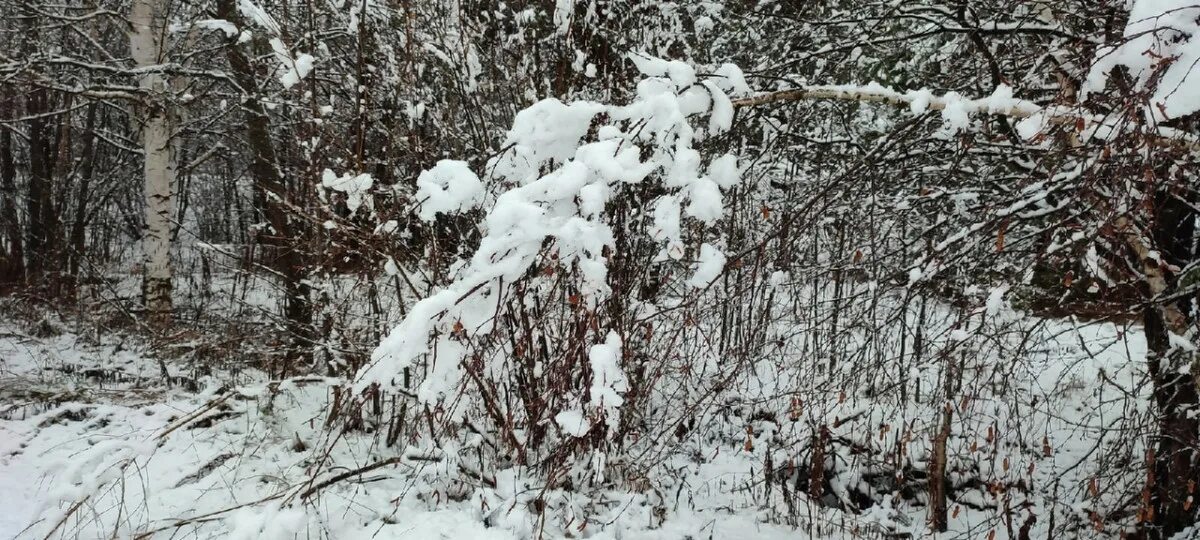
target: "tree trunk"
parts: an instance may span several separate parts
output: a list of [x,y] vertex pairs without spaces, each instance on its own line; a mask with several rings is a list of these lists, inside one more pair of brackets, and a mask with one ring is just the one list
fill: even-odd
[[[163,74],[150,72],[141,77],[140,86],[152,92],[145,105],[145,120],[140,130],[144,154],[144,167],[146,210],[143,238],[144,271],[143,282],[144,302],[150,322],[155,325],[169,324],[172,316],[171,212],[173,207],[172,190],[176,169],[175,146],[171,141],[174,129],[168,98],[169,85]],[[167,5],[165,0],[134,0],[130,14],[131,31],[130,36],[131,52],[139,67],[157,65],[161,60],[165,30]]]
[[81,261],[86,249],[85,242],[88,207],[87,203],[90,197],[91,181],[94,175],[97,156],[95,142],[96,137],[95,130],[96,116],[98,103],[90,103],[86,115],[84,139],[81,157],[85,160],[80,175],[80,183],[77,190],[76,203],[69,239],[70,247],[68,268],[71,275],[78,281]]
[[928,513],[929,526],[935,531],[944,532],[948,529],[948,495],[947,491],[948,481],[946,476],[947,468],[947,445],[950,434],[953,417],[952,409],[949,403],[950,399],[947,395],[940,427],[932,442],[932,447],[928,475],[928,492],[929,496]]
[[1149,352],[1147,360],[1154,384],[1153,394],[1158,410],[1158,432],[1152,453],[1148,458],[1149,473],[1144,501],[1150,503],[1142,508],[1140,517],[1146,527],[1142,533],[1145,538],[1167,538],[1193,524],[1196,520],[1195,488],[1200,479],[1197,461],[1197,437],[1200,432],[1200,420],[1188,414],[1199,402],[1195,378],[1189,373],[1180,373],[1179,366],[1192,363],[1191,355],[1171,350],[1169,339],[1170,326],[1158,308],[1151,307],[1145,310],[1144,321]]
[[26,251],[29,257],[26,269],[28,284],[36,286],[44,293],[50,292],[52,277],[48,275],[56,266],[53,255],[56,247],[55,237],[57,233],[56,213],[53,196],[53,166],[55,159],[53,130],[46,114],[52,110],[49,91],[43,88],[35,88],[28,93],[26,99],[26,113],[31,118],[28,122],[29,134],[29,160],[30,172],[27,207],[28,223],[27,230]]
[[10,292],[22,282],[25,271],[22,233],[17,209],[15,179],[16,174],[12,151],[11,132],[6,129],[0,129],[0,194],[3,198],[0,217],[3,221],[3,235],[8,243],[2,255],[4,259],[0,272],[0,293]]
[[[306,279],[307,275],[302,252],[296,248],[303,243],[290,219],[288,206],[289,195],[285,186],[270,131],[270,119],[264,106],[256,94],[256,76],[250,58],[232,41],[225,49],[234,80],[244,93],[245,135],[252,155],[250,170],[253,181],[256,201],[261,201],[263,212],[272,231],[264,240],[277,247],[269,263],[282,277],[284,288],[284,312],[289,343],[285,361],[276,373],[285,377],[297,364],[310,362],[314,332],[312,326],[311,288]],[[233,0],[219,0],[217,4],[217,16],[240,26],[243,22]]]
[[[1200,419],[1191,414],[1200,404],[1196,376],[1196,360],[1194,354],[1171,346],[1171,334],[1184,337],[1193,324],[1192,298],[1187,297],[1162,305],[1148,307],[1144,312],[1144,327],[1148,348],[1148,366],[1153,382],[1153,395],[1158,411],[1158,432],[1152,453],[1147,460],[1151,469],[1145,489],[1141,517],[1144,525],[1142,535],[1146,538],[1166,538],[1194,524],[1197,519],[1196,485],[1200,483]],[[1153,238],[1164,264],[1144,262],[1161,268],[1167,264],[1182,268],[1195,259],[1195,234],[1196,212],[1189,204],[1167,194],[1159,194]],[[1171,272],[1160,270],[1156,273],[1147,266],[1146,273],[1152,298],[1174,290],[1178,281]]]

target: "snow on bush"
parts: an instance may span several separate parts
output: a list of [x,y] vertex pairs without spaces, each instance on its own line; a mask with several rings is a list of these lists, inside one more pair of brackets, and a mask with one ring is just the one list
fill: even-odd
[[[705,166],[695,144],[731,128],[733,109],[727,92],[745,92],[745,82],[735,66],[722,66],[713,77],[701,78],[689,64],[636,54],[631,57],[645,78],[638,84],[635,99],[623,106],[584,101],[565,103],[555,99],[540,100],[517,115],[498,156],[488,161],[486,183],[499,189],[482,222],[483,237],[475,254],[452,274],[452,282],[415,304],[406,318],[383,341],[359,375],[355,387],[359,392],[377,384],[385,389],[394,388],[398,374],[431,351],[431,344],[437,342],[436,366],[420,384],[416,396],[425,404],[447,403],[463,379],[457,367],[473,354],[471,338],[489,335],[512,288],[540,264],[556,264],[571,270],[583,304],[592,310],[609,295],[608,258],[615,247],[614,232],[605,209],[624,185],[654,182],[666,191],[654,204],[654,238],[663,244],[663,256],[678,259],[685,255],[682,233],[684,217],[709,225],[722,216],[722,191],[740,180],[736,156],[724,155]],[[589,416],[605,423],[610,433],[616,428],[627,382],[621,368],[621,336],[609,330],[603,343],[594,346],[589,356],[595,379],[590,389],[590,412],[579,408],[560,412],[554,420],[567,433],[580,436],[590,428]],[[419,176],[418,187],[422,218],[469,209],[483,199],[479,178],[463,162],[443,161]],[[725,257],[708,245],[701,248],[699,279],[712,279]],[[496,378],[504,368],[494,365],[486,371]]]
[[419,216],[422,220],[431,221],[435,218],[437,213],[453,213],[462,212],[475,207],[483,197],[483,184],[465,162],[453,160],[441,160],[432,169],[422,172],[417,179],[417,190],[416,197],[420,204]]
[[1132,3],[1122,42],[1101,48],[1084,84],[1084,92],[1097,93],[1104,89],[1114,69],[1121,66],[1126,67],[1134,80],[1136,90],[1153,90],[1146,116],[1160,121],[1190,114],[1200,109],[1200,35],[1200,4],[1193,0],[1136,0]]
[[373,210],[373,201],[369,192],[373,184],[373,179],[369,174],[351,175],[347,174],[339,177],[333,171],[325,169],[320,186],[327,190],[341,192],[346,196],[346,204],[351,215],[355,214],[360,206],[365,204],[368,211]]

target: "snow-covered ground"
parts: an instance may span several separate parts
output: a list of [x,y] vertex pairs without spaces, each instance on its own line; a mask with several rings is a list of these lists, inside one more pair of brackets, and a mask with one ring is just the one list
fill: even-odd
[[[926,515],[919,496],[898,497],[904,487],[879,479],[890,453],[899,451],[917,465],[929,451],[928,431],[940,418],[941,403],[894,405],[857,391],[846,394],[804,368],[785,370],[765,364],[758,369],[776,371],[746,400],[776,414],[773,419],[736,406],[710,412],[708,420],[730,432],[685,437],[651,469],[649,481],[584,492],[545,487],[533,469],[509,464],[486,465],[474,457],[482,437],[450,439],[437,446],[419,436],[402,438],[390,448],[379,434],[325,425],[338,380],[313,376],[276,382],[246,370],[238,381],[218,374],[199,378],[189,389],[189,372],[115,336],[83,337],[59,325],[42,338],[13,323],[0,329],[0,537],[52,537],[343,538],[700,538],[833,538],[885,530],[924,536]],[[930,335],[930,351],[957,351],[964,363],[949,450],[952,481],[958,482],[951,503],[951,537],[1017,536],[1026,522],[1035,538],[1048,536],[1050,523],[1087,523],[1092,512],[1118,507],[1139,479],[1138,466],[1118,467],[1100,456],[1140,453],[1134,425],[1146,400],[1137,399],[1144,346],[1137,328],[1053,321],[1034,322],[1005,341],[1034,341],[1025,348],[950,346],[972,339],[960,331]],[[806,480],[790,478],[806,467],[808,443],[820,425],[830,430],[831,493],[849,499],[852,491],[897,494],[891,501],[854,513],[835,510],[802,497]],[[907,366],[929,391],[931,366],[947,357],[932,355],[930,366]],[[777,481],[764,485],[764,463],[773,463]],[[539,519],[532,509],[539,504],[557,519]],[[620,463],[611,463],[609,475],[620,474]],[[162,382],[165,365],[174,384]]]
[[[429,538],[484,539],[523,538],[535,534],[526,506],[537,489],[518,467],[484,475],[494,484],[463,500],[453,500],[465,490],[457,480],[467,452],[409,446],[395,462],[323,487],[322,481],[377,461],[381,452],[374,437],[326,432],[324,422],[335,380],[316,377],[279,381],[259,381],[230,388],[210,376],[198,392],[161,384],[158,362],[112,343],[91,343],[72,333],[36,338],[24,329],[5,324],[0,330],[0,386],[4,399],[0,426],[0,537],[41,538],[47,535],[84,538],[153,536],[168,538],[180,532],[205,538]],[[761,538],[796,538],[793,528],[760,522],[753,512],[733,512],[723,492],[735,489],[745,473],[726,470],[730,463],[719,459],[700,481],[710,495],[709,508],[699,504],[663,515],[661,503],[642,494],[613,492],[601,500],[563,500],[553,504],[575,505],[581,516],[573,533],[580,536],[638,538],[724,537],[751,532]],[[560,536],[567,531],[547,531],[548,538]]]

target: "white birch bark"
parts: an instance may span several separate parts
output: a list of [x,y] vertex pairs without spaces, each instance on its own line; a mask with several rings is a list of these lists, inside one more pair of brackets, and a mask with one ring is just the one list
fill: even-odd
[[[176,169],[175,145],[172,141],[174,124],[168,96],[170,88],[168,79],[160,72],[148,71],[140,79],[140,86],[150,92],[144,102],[144,122],[140,128],[144,154],[144,171],[146,207],[145,228],[143,235],[144,272],[143,289],[145,306],[151,322],[155,324],[170,323],[172,308],[171,218]],[[139,69],[161,64],[167,23],[166,16],[169,0],[133,0],[130,13],[131,30],[129,35],[132,56]]]

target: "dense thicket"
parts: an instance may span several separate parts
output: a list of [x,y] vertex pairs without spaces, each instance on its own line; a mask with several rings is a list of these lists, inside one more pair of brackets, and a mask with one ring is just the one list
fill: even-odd
[[[932,530],[951,530],[963,505],[1009,536],[1109,533],[1161,538],[1190,529],[1197,517],[1193,496],[1200,473],[1200,382],[1196,380],[1197,180],[1200,4],[1181,0],[786,1],[160,0],[0,1],[0,248],[0,291],[66,309],[112,315],[103,325],[136,327],[162,341],[205,341],[192,362],[260,368],[276,379],[318,373],[345,379],[330,396],[325,426],[378,440],[368,467],[405,455],[407,446],[473,450],[456,481],[495,489],[496,471],[519,465],[548,489],[595,494],[610,487],[660,492],[678,488],[671,467],[720,447],[740,448],[756,462],[767,509],[779,492],[795,525],[798,501],[862,516],[881,508],[920,508]],[[1042,379],[1056,323],[1087,319],[1128,325],[1145,336],[1144,355],[1127,354],[1122,418],[1093,428],[1095,447],[1074,452],[1050,442],[1092,419],[1063,419]],[[568,530],[571,522],[540,498],[532,513],[541,531]],[[1036,473],[1061,450],[1076,464]]]

